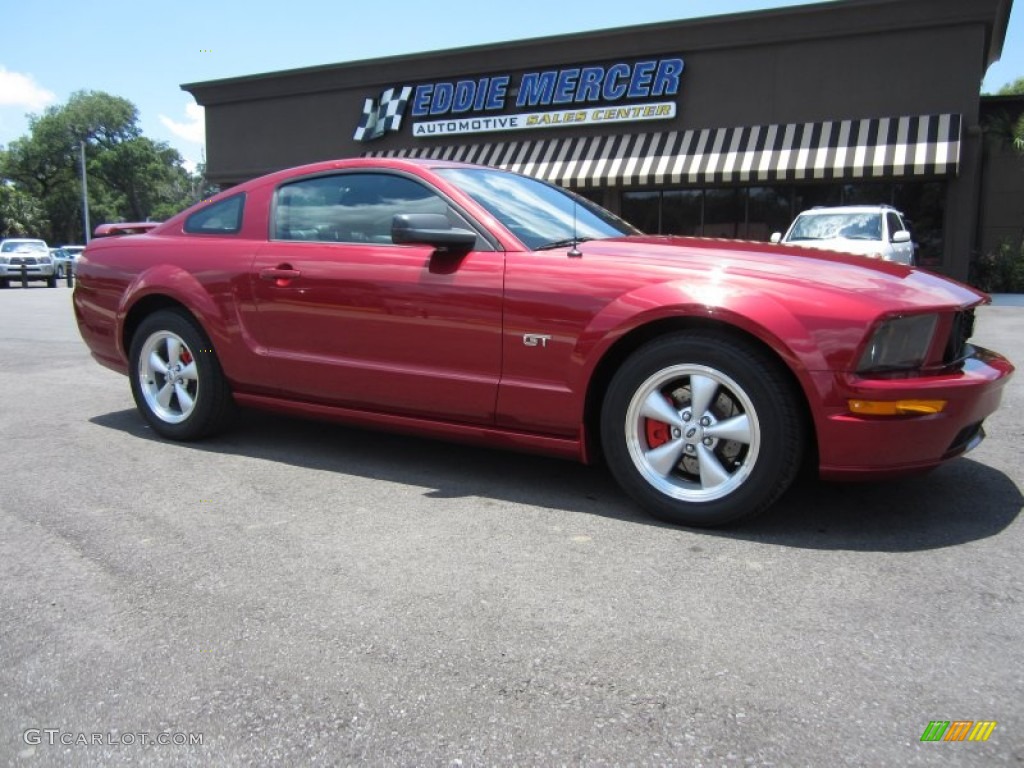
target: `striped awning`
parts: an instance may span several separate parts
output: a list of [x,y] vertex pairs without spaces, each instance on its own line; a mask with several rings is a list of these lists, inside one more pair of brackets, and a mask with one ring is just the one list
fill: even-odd
[[842,179],[847,180],[956,175],[960,160],[961,115],[955,114],[928,115],[631,134],[437,146],[367,152],[366,156],[420,157],[468,162],[499,167],[573,187],[713,184]]

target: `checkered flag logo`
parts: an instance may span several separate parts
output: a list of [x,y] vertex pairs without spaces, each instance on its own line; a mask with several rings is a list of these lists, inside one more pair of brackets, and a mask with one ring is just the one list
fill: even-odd
[[357,141],[364,142],[379,138],[387,132],[399,130],[406,105],[411,95],[412,89],[409,85],[401,88],[391,88],[383,92],[378,99],[367,98],[364,103],[364,108],[353,138]]

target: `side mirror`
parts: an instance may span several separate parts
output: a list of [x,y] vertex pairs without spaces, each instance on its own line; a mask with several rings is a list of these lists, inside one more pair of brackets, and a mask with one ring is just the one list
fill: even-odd
[[770,242],[774,244],[780,244],[782,237],[782,232],[774,232],[770,238]]
[[453,250],[471,250],[475,245],[478,236],[472,231],[452,227],[447,217],[442,214],[396,214],[393,218],[391,234],[393,242],[397,244],[421,244]]
[[910,232],[906,230],[901,230],[896,232],[892,236],[892,241],[894,244],[898,244],[910,242],[911,238]]

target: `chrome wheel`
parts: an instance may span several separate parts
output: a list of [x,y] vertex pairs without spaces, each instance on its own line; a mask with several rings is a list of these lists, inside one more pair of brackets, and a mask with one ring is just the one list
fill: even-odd
[[145,339],[138,357],[138,371],[140,390],[149,408],[160,420],[170,424],[178,424],[189,418],[195,408],[199,393],[199,378],[193,352],[181,337],[167,330],[161,330],[152,334]]
[[601,415],[602,447],[607,464],[622,487],[654,515],[671,523],[704,527],[728,524],[756,515],[772,504],[790,485],[801,462],[806,435],[796,385],[782,364],[768,351],[727,331],[696,330],[666,334],[639,348],[622,363],[605,392]]
[[629,402],[625,423],[627,448],[636,468],[648,483],[663,494],[682,501],[705,502],[728,496],[746,481],[756,464],[760,450],[761,434],[759,419],[749,396],[734,380],[720,371],[701,365],[675,365],[657,372],[641,384]]
[[234,405],[230,387],[209,337],[195,319],[181,308],[156,311],[142,319],[133,333],[129,354],[129,376],[133,396],[141,414],[155,432],[164,437],[177,440],[196,440],[217,433],[231,421]]

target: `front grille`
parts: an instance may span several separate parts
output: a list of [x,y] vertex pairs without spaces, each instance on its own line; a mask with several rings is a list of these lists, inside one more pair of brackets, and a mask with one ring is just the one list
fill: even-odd
[[944,364],[950,365],[958,363],[967,357],[970,353],[968,342],[974,331],[975,315],[973,309],[957,312],[954,318],[947,343],[943,358]]
[[38,261],[36,257],[12,257],[9,263],[13,266],[19,266],[23,265],[32,266],[37,265]]

